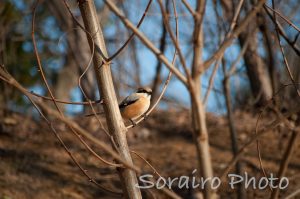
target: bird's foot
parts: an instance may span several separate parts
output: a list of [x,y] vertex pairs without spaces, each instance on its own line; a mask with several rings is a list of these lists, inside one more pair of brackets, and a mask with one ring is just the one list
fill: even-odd
[[130,119],[131,124],[132,122],[132,124],[134,128],[137,124],[134,120]]
[[145,112],[142,116],[143,120],[147,120],[146,119],[148,116]]

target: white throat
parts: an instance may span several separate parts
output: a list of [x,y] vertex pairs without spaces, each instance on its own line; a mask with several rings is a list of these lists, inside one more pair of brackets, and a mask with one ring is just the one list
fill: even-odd
[[152,98],[150,97],[152,96],[147,93],[138,93],[139,95],[148,99]]

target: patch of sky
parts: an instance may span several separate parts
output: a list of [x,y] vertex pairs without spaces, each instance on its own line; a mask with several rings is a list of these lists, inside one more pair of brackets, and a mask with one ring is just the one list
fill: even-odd
[[36,76],[37,74],[37,66],[34,66],[30,68],[29,73],[32,77]]
[[49,39],[53,40],[57,40],[61,37],[63,33],[61,32],[59,28],[58,23],[54,17],[52,16],[50,16],[44,19],[42,24],[43,24],[41,28],[42,32],[42,34],[46,35]]
[[[32,52],[34,51],[33,46],[32,40],[28,40],[28,41],[23,42],[22,47],[22,49],[26,52]],[[39,39],[37,35],[36,37],[36,45],[39,52],[41,52],[43,49],[45,45],[45,42],[44,41]]]
[[48,46],[47,46],[52,53],[58,55],[56,54],[61,55],[63,56],[62,54],[66,53],[67,48],[67,44],[65,40],[60,40],[59,42],[49,43]]
[[24,10],[26,7],[26,5],[24,1],[22,0],[10,0],[11,2],[12,3],[13,3],[18,10]]
[[26,52],[33,52],[33,45],[31,41],[27,41],[23,43],[22,46],[23,50]]
[[[30,112],[30,113],[34,118],[38,120],[40,115],[38,111],[34,107],[26,96],[23,95],[22,97],[24,101],[27,105],[25,106],[17,107],[16,111],[19,112],[24,112],[22,113]],[[38,85],[30,86],[28,89],[27,87],[28,91],[35,93],[39,95],[45,95],[45,91],[41,86],[40,84],[36,84]],[[28,109],[32,109],[30,111],[26,110]]]
[[39,39],[36,37],[37,42],[36,43],[37,48],[40,53],[43,49],[45,45],[45,42],[44,41]]
[[[73,105],[70,104],[66,105],[66,111],[68,115],[72,115],[80,113],[82,113],[83,109],[83,105]],[[75,88],[71,90],[70,95],[71,101],[81,101],[82,97],[80,89],[77,87],[75,87]]]
[[[138,49],[138,59],[141,66],[141,78],[143,86],[151,84],[156,71],[157,60],[153,53],[146,49],[140,41],[136,38]],[[140,29],[158,47],[161,34],[161,17],[160,13],[153,13],[151,8]],[[166,93],[167,96],[183,103],[185,107],[190,107],[190,99],[189,94],[185,86],[173,76]],[[212,91],[208,98],[207,111],[219,114],[224,114],[226,110],[224,107],[224,97],[217,92]],[[179,17],[180,37],[180,44],[185,55],[191,50],[190,42],[186,38],[190,37],[192,33],[189,29],[189,22],[184,18]],[[137,24],[144,11],[144,10],[140,8],[145,8],[147,1],[139,1],[139,5],[139,9],[136,9],[136,5],[126,4],[126,1],[124,5],[130,7],[129,17],[134,24]],[[215,28],[216,18],[214,14],[212,2],[209,1],[207,5],[207,14],[205,17],[205,23],[211,26],[212,30]],[[226,58],[232,63],[238,55],[239,51],[239,44],[233,44],[225,53]],[[104,33],[105,37],[110,37],[114,38],[115,32],[117,31],[116,24],[107,24],[104,29]],[[222,83],[223,75],[222,70],[219,69],[215,78],[215,88],[220,91],[222,91]],[[203,95],[206,93],[210,75],[212,71],[212,66],[202,78]],[[217,41],[214,39],[215,35],[205,35],[205,38],[208,38],[206,42],[215,48],[217,47]],[[203,53],[204,60],[208,59],[214,51],[211,47],[205,46]],[[81,100],[81,96],[80,92],[77,88],[71,91],[72,98],[75,102]],[[69,113],[81,112],[83,106],[76,106],[68,105],[67,109]],[[174,51],[174,46],[172,46],[167,49],[165,54],[171,62]],[[164,82],[169,70],[163,65],[162,74],[163,80]],[[115,63],[112,67],[113,71],[113,75],[116,75],[119,66]],[[121,91],[121,96],[127,95],[131,92],[134,92],[134,89],[127,91]],[[116,45],[112,44],[108,49],[112,52],[111,53],[115,52]],[[130,70],[135,68],[128,66],[131,61],[122,63]],[[247,81],[238,79],[240,85],[247,85]],[[187,57],[187,63],[189,67],[191,63],[191,57]],[[177,66],[183,71],[180,63],[177,57]],[[162,102],[159,108],[166,108],[166,104]],[[101,7],[102,6],[100,1],[96,1],[97,7]],[[190,4],[195,7],[195,1],[191,1]],[[175,30],[174,22],[171,22],[172,26]],[[232,79],[231,83],[234,84],[236,80]],[[153,2],[151,6],[158,6]],[[242,63],[237,66],[241,67],[243,63]],[[170,43],[170,38],[168,38],[168,42]],[[162,88],[163,84],[162,82],[160,88]],[[110,15],[111,18],[116,16]],[[99,95],[97,91],[95,95]],[[130,79],[129,82],[134,80]],[[124,28],[123,24],[121,27]],[[123,40],[125,41],[127,37]]]
[[97,9],[98,9],[104,6],[104,2],[101,0],[95,0],[94,3],[95,1],[95,5]]
[[36,84],[38,85],[31,86],[27,89],[31,92],[33,92],[40,95],[44,95],[45,94],[45,90],[40,86],[42,85]]
[[103,32],[105,37],[107,38],[111,38],[114,34],[115,35],[117,28],[115,24],[107,24],[104,28]]
[[60,38],[60,39],[57,44],[57,49],[58,53],[65,53],[67,50],[67,46],[68,48],[67,44],[66,37],[65,38],[66,34],[64,37]]
[[155,74],[156,66],[157,62],[156,58],[153,54],[152,52],[145,48],[143,48],[138,55],[139,61],[140,59],[141,69],[141,76],[142,84],[145,85],[149,85],[153,79],[153,77]]
[[62,67],[64,63],[64,59],[60,58],[50,58],[48,59],[43,61],[47,67],[48,68],[52,70],[57,71],[62,68]]

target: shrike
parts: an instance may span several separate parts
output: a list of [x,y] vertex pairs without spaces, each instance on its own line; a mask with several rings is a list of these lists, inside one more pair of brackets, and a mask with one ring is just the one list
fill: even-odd
[[146,113],[150,106],[150,102],[152,91],[150,88],[144,87],[146,88],[140,88],[134,93],[128,96],[119,104],[119,108],[122,116],[125,120],[129,120],[131,121],[134,126],[135,124],[134,120],[138,119],[141,116]]
[[[150,106],[150,102],[152,91],[150,88],[146,87],[144,88],[138,88],[136,92],[131,94],[124,99],[119,105],[119,108],[123,119],[128,120],[134,125],[136,124],[134,120],[138,119],[141,116],[146,113]],[[92,116],[95,114],[88,114],[90,115],[85,115],[88,116]]]

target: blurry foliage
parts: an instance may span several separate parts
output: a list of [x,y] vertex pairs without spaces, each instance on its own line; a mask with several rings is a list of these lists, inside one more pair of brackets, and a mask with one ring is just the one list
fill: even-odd
[[[0,42],[1,46],[0,51],[0,64],[3,64],[5,67],[20,83],[29,88],[36,86],[42,86],[40,79],[41,78],[38,70],[36,58],[34,53],[31,35],[31,18],[32,20],[31,4],[22,4],[21,7],[16,6],[16,2],[12,1],[0,1],[0,25],[1,29],[0,34],[1,35]],[[55,82],[57,74],[62,65],[63,62],[57,61],[61,55],[61,50],[58,45],[59,36],[54,35],[61,35],[53,17],[47,10],[42,3],[38,8],[36,13],[37,17],[35,23],[35,35],[37,42],[37,47],[39,51],[43,66],[47,75],[48,80],[53,84]],[[10,88],[5,88],[6,92],[2,92],[7,96],[4,96],[7,102],[13,100],[18,105],[26,105],[24,98],[19,95],[14,93],[14,91],[7,91]],[[3,89],[3,81],[0,85]]]
[[0,21],[2,29],[1,38],[2,49],[1,56],[1,61],[10,73],[14,75],[21,83],[27,86],[34,84],[37,79],[37,75],[23,75],[26,74],[31,74],[30,72],[34,63],[34,55],[32,51],[28,51],[24,50],[24,46],[27,45],[30,39],[29,36],[31,35],[25,35],[21,26],[20,21],[24,19],[22,15],[11,2],[5,1],[0,3],[0,7],[3,8],[0,12]]
[[[36,59],[33,50],[31,35],[31,21],[33,0],[1,0],[0,5],[0,61],[19,82],[31,90],[35,88],[43,94],[44,86],[39,75]],[[45,72],[50,85],[54,86],[57,81],[57,75],[65,65],[69,48],[68,48],[66,40],[71,30],[62,31],[59,25],[60,21],[56,19],[47,6],[47,3],[40,3],[36,11],[35,32],[38,48]],[[155,72],[157,60],[153,55],[137,38],[112,62],[112,70],[114,74],[116,88],[120,97],[135,89],[138,74],[142,85],[151,85]],[[232,1],[207,1],[207,8],[204,20],[204,44],[203,57],[205,61],[217,48],[231,22],[224,17],[227,13],[221,8],[222,6],[231,8]],[[102,1],[96,1],[97,6],[102,26],[105,26],[104,33],[109,54],[113,54],[126,40],[131,33],[104,5]],[[243,59],[236,66],[239,72],[231,82],[234,108],[241,108],[252,103],[256,100],[252,97],[245,68],[245,63]],[[191,42],[192,32],[188,31],[193,24],[192,16],[188,14],[184,5],[178,2],[180,44],[189,66],[191,62]],[[157,47],[161,38],[161,28],[157,26],[162,23],[158,4],[153,3],[140,29]],[[143,14],[147,1],[130,0],[132,1],[117,1],[118,7],[122,9],[129,19],[136,23]],[[276,68],[278,76],[277,82],[289,83],[289,78],[284,78],[286,74],[281,55],[278,50],[276,43],[273,22],[266,16],[267,27],[271,33],[272,45],[276,52]],[[279,11],[299,25],[299,3],[295,0],[287,0],[278,3]],[[190,100],[186,97],[187,93],[173,77],[166,95],[167,99],[176,98],[182,105],[187,105]],[[240,53],[241,47],[237,41],[225,51],[225,57],[228,61],[227,71]],[[214,95],[210,95],[207,107],[208,111],[224,113],[224,100],[220,96],[216,101]],[[269,60],[266,60],[267,50],[264,45],[263,36],[258,28],[257,40],[259,45],[257,51],[267,65]],[[215,78],[214,87],[218,90],[222,90],[222,83],[223,73],[219,70]],[[170,38],[167,34],[165,55],[171,59],[174,46],[170,45]],[[292,40],[296,32],[285,23],[281,21],[283,27]],[[203,75],[203,85],[205,93],[212,67]],[[75,1],[70,1],[74,15],[80,19],[79,12]],[[14,99],[21,103],[25,102],[18,94],[14,98],[10,95],[9,100]],[[164,66],[160,78],[165,78],[168,71]],[[170,20],[173,31],[175,26],[174,21]],[[241,18],[246,14],[242,10]],[[282,44],[286,46],[286,42],[282,39]],[[3,85],[1,81],[0,88],[3,91]],[[216,108],[219,102],[221,108]],[[194,1],[189,2],[194,6]],[[179,90],[175,93],[171,91]]]

